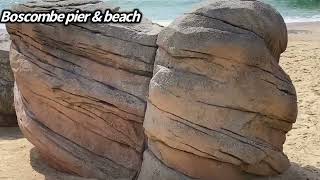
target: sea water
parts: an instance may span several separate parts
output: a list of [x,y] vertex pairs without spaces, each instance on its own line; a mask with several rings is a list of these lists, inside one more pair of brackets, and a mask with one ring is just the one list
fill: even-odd
[[[120,6],[127,9],[134,8],[140,8],[143,13],[148,17],[155,21],[166,23],[172,21],[176,17],[193,8],[197,4],[205,0],[110,0]],[[320,0],[262,0],[262,1],[270,4],[276,8],[280,12],[284,18],[286,22],[299,22],[320,21]]]
[[[169,24],[172,20],[181,15],[185,12],[190,11],[195,5],[206,0],[104,0],[109,1],[125,10],[131,10],[135,8],[139,8],[145,16],[152,20],[161,24],[165,25]],[[320,21],[320,0],[261,0],[272,5],[281,13],[284,18],[286,22],[301,22]],[[28,0],[0,0],[0,10],[9,8],[11,5],[27,1]]]

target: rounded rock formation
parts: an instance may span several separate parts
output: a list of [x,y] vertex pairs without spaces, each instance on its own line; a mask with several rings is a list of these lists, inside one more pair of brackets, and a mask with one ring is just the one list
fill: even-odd
[[[276,175],[286,171],[290,165],[288,158],[283,152],[283,146],[287,133],[291,128],[297,117],[297,99],[295,89],[289,77],[279,65],[280,54],[285,51],[287,44],[287,33],[286,26],[280,14],[270,6],[258,1],[222,0],[209,3],[177,19],[160,33],[157,42],[159,47],[156,55],[154,74],[150,84],[149,99],[144,124],[145,131],[148,138],[148,153],[152,153],[158,158],[146,158],[144,164],[155,164],[147,161],[158,159],[169,168],[194,179],[247,179],[249,174],[265,176]],[[142,174],[149,170],[142,168]]]
[[[280,14],[271,7],[259,1],[229,0],[212,1],[179,18],[163,30],[157,25],[145,19],[140,24],[96,24],[88,23],[64,25],[58,24],[6,24],[12,40],[10,59],[15,78],[14,97],[19,126],[25,135],[37,148],[50,165],[60,170],[86,177],[101,179],[180,180],[203,179],[246,180],[257,175],[264,176],[280,174],[289,167],[289,161],[283,151],[286,133],[290,131],[297,115],[297,99],[294,87],[289,77],[279,65],[280,55],[287,47],[287,33],[286,26]],[[71,12],[79,9],[86,11],[109,9],[119,10],[98,0],[72,0],[56,1],[42,0],[26,3],[15,7],[14,11],[31,12],[45,12],[55,9],[60,12]],[[146,136],[149,142],[145,145]]]
[[[16,82],[14,91],[15,97],[15,103],[19,125],[27,139],[33,143],[39,151],[42,157],[48,161],[50,165],[60,170],[86,177],[102,179],[134,179],[140,170],[145,138],[143,125],[149,82],[152,76],[154,59],[157,48],[156,41],[160,27],[145,19],[140,24],[95,24],[91,23],[73,24],[66,26],[62,24],[42,24],[38,23],[18,24],[6,24],[12,40],[10,59]],[[110,6],[98,0],[80,0],[48,1],[44,0],[29,2],[15,7],[14,11],[27,12],[45,12],[55,9],[59,12],[72,12],[78,9],[85,11],[111,9],[115,11],[119,9]]]

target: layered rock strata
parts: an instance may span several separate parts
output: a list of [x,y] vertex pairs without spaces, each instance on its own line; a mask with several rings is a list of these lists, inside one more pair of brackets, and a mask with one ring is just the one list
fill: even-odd
[[13,91],[14,81],[13,74],[10,67],[9,55],[9,51],[4,50],[0,50],[0,127],[2,126],[6,127],[9,126],[17,126],[17,122],[15,112],[13,100],[14,100]]
[[[39,150],[41,154],[51,165],[60,170],[86,177],[102,179],[134,179],[141,167],[145,136],[143,126],[149,82],[152,76],[154,60],[157,48],[156,43],[157,35],[161,28],[145,19],[140,24],[73,24],[66,26],[59,24],[6,24],[12,40],[11,55],[11,64],[16,79],[15,92],[15,103],[19,125],[24,134]],[[55,8],[58,12],[71,12],[77,9],[88,11],[99,9],[112,9],[116,12],[118,9],[96,0],[84,1],[75,0],[55,1],[43,1],[31,2],[16,6],[13,10],[23,12],[45,12]]]
[[[279,65],[280,54],[285,51],[287,44],[287,33],[286,26],[280,14],[267,4],[257,1],[224,0],[226,1],[213,1],[176,20],[159,34],[157,42],[159,48],[156,55],[154,74],[150,84],[149,99],[144,124],[148,138],[148,149],[156,158],[172,170],[195,179],[247,179],[249,174],[266,176],[279,174],[287,170],[290,164],[288,158],[283,152],[283,146],[287,133],[291,128],[297,117],[297,99],[295,89],[289,77]],[[144,161],[151,161],[149,157]],[[144,162],[145,165],[153,162]]]
[[[280,14],[271,7],[258,1],[222,0],[210,2],[179,18],[163,30],[158,26],[145,19],[139,24],[72,24],[68,26],[57,24],[7,24],[12,41],[10,60],[16,81],[14,90],[16,110],[20,127],[25,135],[39,150],[41,154],[51,165],[60,170],[86,177],[102,179],[138,179],[142,180],[183,179],[224,179],[228,180],[252,178],[256,175],[265,176],[280,174],[289,167],[289,160],[282,151],[286,133],[290,130],[297,117],[297,99],[295,90],[289,77],[279,65],[280,55],[287,47],[287,33],[286,26]],[[55,1],[43,0],[24,4],[14,7],[16,11],[41,12],[53,9],[64,12],[70,12],[78,9],[90,11],[109,8],[119,10],[97,0],[73,0]]]

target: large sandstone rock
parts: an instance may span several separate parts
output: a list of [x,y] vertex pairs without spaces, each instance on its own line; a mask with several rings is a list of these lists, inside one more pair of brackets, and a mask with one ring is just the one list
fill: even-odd
[[0,126],[17,126],[17,122],[13,102],[13,90],[14,80],[12,72],[10,66],[9,56],[9,52],[5,50],[0,50]]
[[[279,174],[287,170],[290,164],[283,150],[286,134],[291,128],[296,119],[297,113],[297,99],[295,90],[289,77],[278,65],[280,54],[285,51],[287,44],[287,33],[285,24],[281,16],[270,6],[258,1],[225,0],[223,1],[214,1],[178,19],[160,33],[157,42],[159,48],[156,55],[154,74],[150,85],[148,105],[145,118],[144,125],[150,151],[169,168],[192,178],[199,179],[248,179],[250,174],[266,176]],[[148,167],[144,166],[141,172],[145,172]]]
[[[296,93],[289,77],[278,64],[280,56],[287,46],[287,30],[282,18],[272,7],[257,1],[225,0],[211,2],[180,18],[159,33],[161,28],[145,19],[141,24],[73,24],[66,26],[55,24],[8,24],[7,27],[13,41],[10,53],[11,64],[16,80],[14,91],[16,110],[20,127],[24,134],[39,150],[44,159],[57,169],[82,176],[103,179],[177,180],[208,179],[244,180],[253,179],[257,175],[266,176],[280,174],[289,167],[289,160],[282,151],[286,133],[290,130],[297,117],[297,103]],[[44,0],[27,3],[14,8],[18,11],[47,11],[53,8],[67,13],[74,10],[117,9],[97,0],[73,0],[55,1]],[[146,152],[145,134],[149,138]]]
[[[7,28],[12,40],[11,55],[11,64],[16,79],[15,92],[15,103],[19,124],[25,136],[40,150],[41,154],[51,165],[60,170],[86,177],[102,179],[134,179],[140,170],[144,148],[144,134],[143,125],[149,82],[152,76],[154,60],[157,48],[156,43],[157,35],[161,28],[145,19],[139,24],[74,24],[67,26],[55,24],[8,24]],[[27,3],[14,8],[18,11],[47,11],[53,8],[59,11],[68,12],[76,9],[87,10],[113,8],[104,3],[95,0],[87,1],[40,1]]]

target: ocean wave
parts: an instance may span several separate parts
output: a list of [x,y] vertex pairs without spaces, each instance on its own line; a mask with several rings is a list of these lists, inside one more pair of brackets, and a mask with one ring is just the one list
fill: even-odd
[[[296,16],[294,17],[284,17],[285,22],[287,23],[304,22],[320,22],[320,15],[313,15],[315,16],[307,17]],[[154,20],[153,22],[158,24],[162,26],[167,26],[174,20]],[[1,30],[6,29],[5,24],[0,23],[0,28]]]
[[315,16],[307,17],[298,17],[300,16],[292,17],[284,17],[285,22],[287,23],[302,22],[317,22],[319,21],[320,23],[320,15],[313,15]]
[[[308,17],[297,17],[299,16],[293,17],[284,17],[285,22],[288,23],[305,22],[320,22],[320,15],[314,15],[316,16]],[[152,21],[162,26],[167,26],[174,20],[154,20],[156,21]]]
[[153,22],[158,24],[162,26],[169,26],[169,24],[174,20],[157,20],[153,21]]

